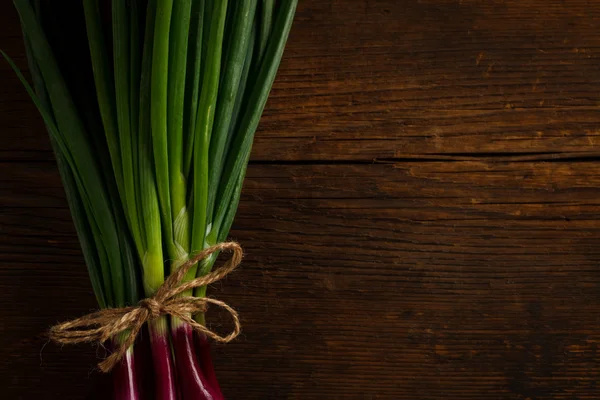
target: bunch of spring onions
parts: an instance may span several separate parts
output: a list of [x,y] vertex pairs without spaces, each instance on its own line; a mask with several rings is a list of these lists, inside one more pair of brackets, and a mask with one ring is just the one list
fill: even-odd
[[[280,63],[298,0],[64,0],[60,1],[14,0],[21,22],[33,84],[32,88],[9,59],[40,111],[49,133],[96,298],[101,308],[130,306],[153,294],[171,272],[196,253],[226,239],[237,208],[254,135]],[[164,316],[149,322],[151,357],[132,347],[113,373],[115,399],[223,399],[213,370],[207,339],[176,318]],[[211,256],[191,270],[186,280],[210,272],[216,256]],[[152,376],[143,375],[139,359],[152,359]],[[205,286],[188,295],[205,296]],[[124,338],[113,337],[114,347]],[[153,389],[143,392],[149,381]],[[204,315],[195,315],[202,322]]]

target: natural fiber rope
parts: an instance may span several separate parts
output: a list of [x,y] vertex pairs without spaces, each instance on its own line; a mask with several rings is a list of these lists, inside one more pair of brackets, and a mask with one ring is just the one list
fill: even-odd
[[[240,264],[242,257],[242,250],[240,245],[234,242],[226,242],[209,247],[188,260],[166,279],[153,296],[140,301],[137,306],[104,309],[54,326],[50,329],[50,339],[60,344],[72,344],[88,342],[98,342],[103,343],[121,333],[125,333],[125,338],[113,353],[98,365],[101,371],[108,372],[117,365],[134,343],[137,336],[144,324],[163,315],[173,315],[188,324],[196,331],[204,334],[219,342],[226,343],[238,336],[241,330],[241,326],[237,312],[224,302],[215,299],[184,296],[178,296],[186,291],[211,284],[224,278]],[[189,316],[206,310],[209,304],[216,305],[225,309],[231,316],[234,323],[234,330],[226,336],[220,336]],[[232,256],[223,266],[206,275],[187,282],[182,282],[185,275],[192,266],[216,252],[224,250],[232,251]]]

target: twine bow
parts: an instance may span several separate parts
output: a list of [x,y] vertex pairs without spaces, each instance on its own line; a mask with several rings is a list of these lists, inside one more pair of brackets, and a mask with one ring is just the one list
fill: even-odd
[[[50,339],[60,344],[72,344],[90,342],[98,342],[103,343],[121,333],[125,333],[125,338],[113,353],[98,365],[101,371],[108,372],[118,364],[132,345],[144,324],[163,315],[172,315],[187,323],[196,331],[204,334],[218,342],[228,343],[240,334],[241,326],[237,312],[224,302],[215,299],[185,296],[178,296],[186,291],[211,284],[224,278],[240,264],[242,257],[242,248],[235,242],[226,242],[209,247],[188,260],[169,276],[152,297],[141,300],[137,306],[104,309],[73,320],[55,325],[50,330]],[[233,331],[226,336],[221,336],[194,320],[191,315],[205,311],[210,303],[223,308],[231,315],[234,325]],[[233,253],[231,257],[223,266],[204,276],[182,283],[183,278],[192,266],[216,252],[228,250]]]

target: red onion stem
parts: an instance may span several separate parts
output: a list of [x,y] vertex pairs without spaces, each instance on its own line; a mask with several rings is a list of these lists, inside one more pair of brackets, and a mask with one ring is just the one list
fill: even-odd
[[223,398],[218,396],[205,377],[202,369],[196,358],[196,354],[193,341],[193,331],[190,326],[174,318],[173,320],[172,339],[175,356],[179,382],[183,400],[219,400]]

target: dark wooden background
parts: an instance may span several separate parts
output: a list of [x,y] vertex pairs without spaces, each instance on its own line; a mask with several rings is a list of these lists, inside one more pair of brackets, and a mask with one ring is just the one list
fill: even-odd
[[[235,343],[215,347],[216,367],[228,399],[600,399],[600,2],[591,0],[450,0],[302,0],[282,67],[258,133],[242,201],[232,235],[244,245],[247,255],[242,269],[211,291],[241,311],[245,332]],[[0,386],[4,399],[82,399],[104,381],[93,370],[97,353],[93,346],[61,347],[46,343],[42,334],[52,323],[89,312],[95,304],[45,130],[27,95],[5,62],[0,62],[0,230]],[[9,0],[0,4],[0,46],[26,68],[17,19]]]

